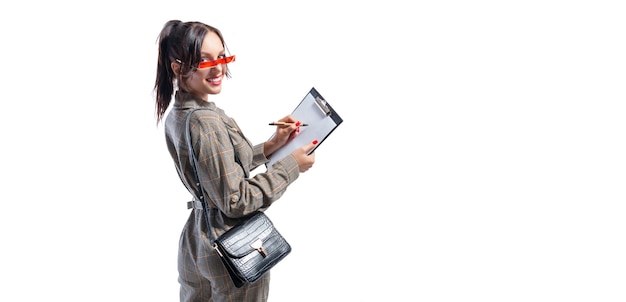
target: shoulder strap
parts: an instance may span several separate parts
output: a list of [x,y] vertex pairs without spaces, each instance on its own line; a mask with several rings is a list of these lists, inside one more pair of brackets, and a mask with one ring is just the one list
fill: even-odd
[[[214,238],[208,212],[210,209],[208,206],[200,180],[197,168],[197,163],[191,140],[190,126],[190,122],[192,114],[197,110],[209,110],[206,108],[195,108],[190,111],[187,116],[186,121],[186,128],[185,132],[191,163],[194,170],[194,174],[196,182],[196,185],[200,193],[200,201],[202,205],[203,211],[207,225],[208,229],[207,229],[210,242],[213,246],[215,238]],[[245,170],[243,167],[235,149],[234,151],[235,161],[241,166],[245,174]],[[232,144],[232,139],[229,134],[231,141]]]

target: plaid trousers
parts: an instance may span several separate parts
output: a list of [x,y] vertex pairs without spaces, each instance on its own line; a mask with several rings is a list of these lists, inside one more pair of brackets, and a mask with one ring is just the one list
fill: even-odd
[[206,234],[207,227],[202,210],[194,207],[184,227],[179,241],[178,266],[180,289],[180,302],[264,302],[268,299],[270,276],[269,272],[252,284],[246,284],[240,288],[236,288],[218,254],[210,245],[210,241]]

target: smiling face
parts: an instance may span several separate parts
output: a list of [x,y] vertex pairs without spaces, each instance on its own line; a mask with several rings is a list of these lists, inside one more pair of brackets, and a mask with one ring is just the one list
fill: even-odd
[[[209,94],[217,94],[221,92],[221,87],[222,81],[225,77],[227,70],[227,64],[218,64],[208,68],[198,68],[190,77],[186,79],[186,87],[189,92],[206,101]],[[212,61],[226,57],[224,47],[221,39],[215,32],[209,31],[206,34],[201,47],[201,62]]]

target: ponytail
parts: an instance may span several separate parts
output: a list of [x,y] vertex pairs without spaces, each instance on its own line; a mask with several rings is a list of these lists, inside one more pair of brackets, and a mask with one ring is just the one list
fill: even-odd
[[171,101],[174,90],[174,86],[175,74],[171,67],[171,62],[177,57],[176,53],[177,51],[176,46],[180,45],[180,40],[183,35],[179,33],[182,22],[178,20],[171,20],[165,24],[158,38],[158,60],[156,74],[156,79],[154,89],[156,92],[156,110],[157,124],[162,121],[164,115]]

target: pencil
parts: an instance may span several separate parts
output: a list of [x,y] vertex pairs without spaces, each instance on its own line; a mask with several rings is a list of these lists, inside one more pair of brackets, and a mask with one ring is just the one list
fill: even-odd
[[[295,123],[278,122],[272,122],[270,123],[269,124],[269,125],[273,126],[286,125],[290,125]],[[308,124],[304,124],[304,123],[299,126],[308,126]]]

